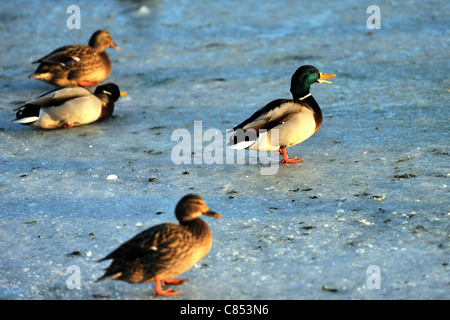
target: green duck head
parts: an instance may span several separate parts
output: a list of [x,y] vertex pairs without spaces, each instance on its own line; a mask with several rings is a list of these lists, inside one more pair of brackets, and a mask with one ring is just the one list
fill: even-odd
[[313,66],[309,65],[304,65],[297,69],[293,75],[291,81],[291,88],[290,90],[293,96],[294,100],[299,99],[309,94],[310,85],[316,82],[321,83],[333,83],[324,79],[334,78],[336,76],[333,74],[327,74],[319,72],[318,69]]

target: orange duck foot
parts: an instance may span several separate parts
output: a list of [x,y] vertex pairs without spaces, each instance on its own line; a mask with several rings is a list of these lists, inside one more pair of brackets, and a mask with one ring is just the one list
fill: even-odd
[[82,87],[89,86],[96,86],[101,82],[95,82],[83,81],[79,81],[76,83],[80,86],[84,86]]
[[162,289],[162,285],[169,284],[179,285],[187,281],[187,279],[180,279],[176,278],[171,280],[166,280],[160,279],[160,275],[156,275],[154,281],[155,279],[155,291],[152,293],[155,295],[161,295],[166,296],[177,295],[179,292],[176,291],[171,288],[166,289]]
[[283,156],[283,160],[282,158],[281,163],[292,163],[299,162],[303,161],[303,158],[299,159],[297,157],[291,158],[289,158],[287,152],[286,153],[286,148],[282,148],[278,150],[276,151],[278,152],[274,152],[278,155],[281,152]]
[[167,296],[175,295],[179,294],[179,292],[172,289],[173,288],[164,289],[160,288],[160,290],[156,289],[153,293],[154,295],[158,295]]
[[72,124],[67,123],[63,125],[63,128],[71,128],[72,126]]

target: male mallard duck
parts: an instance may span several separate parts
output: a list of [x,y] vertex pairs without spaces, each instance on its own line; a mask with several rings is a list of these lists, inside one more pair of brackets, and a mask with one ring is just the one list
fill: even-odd
[[167,223],[156,225],[138,234],[123,244],[104,258],[98,261],[113,259],[105,274],[96,281],[105,279],[120,280],[130,283],[146,283],[154,281],[156,286],[155,295],[173,295],[179,293],[170,288],[162,290],[162,285],[169,284],[179,285],[188,279],[168,279],[181,274],[189,269],[210,251],[212,244],[212,235],[208,225],[198,216],[205,215],[220,219],[220,214],[211,211],[200,196],[193,194],[188,194],[179,201],[175,210],[175,214],[180,224]]
[[126,92],[120,92],[118,86],[112,83],[108,83],[97,87],[94,93],[83,87],[56,89],[46,93],[33,100],[27,102],[23,105],[16,109],[16,118],[11,122],[47,129],[53,129],[61,127],[65,128],[87,124],[111,116],[114,109],[114,102],[118,100],[119,96],[125,96]]
[[91,86],[98,85],[100,82],[108,77],[112,69],[111,62],[105,50],[105,47],[111,47],[117,50],[121,49],[114,44],[111,36],[106,30],[97,30],[91,37],[89,41],[89,45],[70,45],[61,47],[33,63],[40,63],[35,72],[28,77],[35,78],[62,87]]
[[[257,111],[245,121],[233,128],[234,133],[231,137],[228,145],[236,149],[247,149],[265,151],[275,151],[276,155],[281,151],[284,163],[301,161],[304,159],[289,158],[285,148],[298,144],[312,136],[320,127],[322,123],[322,113],[319,106],[309,91],[310,85],[316,82],[323,83],[332,83],[323,79],[335,78],[335,74],[325,74],[320,72],[313,66],[306,65],[298,68],[292,77],[290,90],[293,96],[293,100],[289,99],[276,99]],[[277,130],[278,136],[273,134],[274,130]]]

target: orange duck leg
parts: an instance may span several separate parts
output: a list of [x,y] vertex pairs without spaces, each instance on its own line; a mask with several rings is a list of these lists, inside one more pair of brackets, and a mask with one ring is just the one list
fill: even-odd
[[292,163],[299,162],[303,161],[303,158],[299,159],[296,158],[298,157],[290,158],[289,159],[287,152],[286,153],[286,148],[282,148],[277,151],[280,152],[281,152],[283,156],[283,159],[280,161],[283,163]]
[[83,87],[96,86],[101,82],[93,82],[80,80],[80,81],[77,82],[78,85]]
[[162,285],[169,284],[179,285],[187,281],[187,279],[180,279],[176,278],[171,280],[168,280],[160,279],[160,275],[157,274],[154,279],[155,283],[155,291],[152,293],[155,295],[161,295],[166,296],[177,295],[179,292],[172,289],[173,288],[164,289],[163,290]]

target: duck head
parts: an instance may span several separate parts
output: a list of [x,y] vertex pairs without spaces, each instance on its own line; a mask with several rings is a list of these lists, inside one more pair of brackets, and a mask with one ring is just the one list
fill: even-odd
[[115,45],[112,39],[112,37],[110,33],[105,30],[97,30],[91,37],[89,41],[89,46],[90,46],[100,51],[104,50],[105,47],[111,47],[117,50],[120,50],[120,47]]
[[221,215],[217,213],[210,210],[204,201],[200,196],[193,194],[188,194],[181,199],[178,203],[175,209],[175,214],[180,223],[181,223],[196,219],[198,217],[204,215],[216,218],[221,218]]
[[309,93],[310,86],[314,83],[333,83],[324,79],[330,79],[336,76],[333,74],[327,74],[319,72],[319,70],[313,66],[309,65],[304,65],[297,69],[293,75],[291,81],[291,88],[290,90],[295,100],[296,100],[305,96]]
[[118,86],[116,84],[112,83],[106,83],[108,84],[101,85],[96,88],[94,92],[95,95],[98,96],[104,94],[108,95],[113,102],[117,101],[120,97],[125,95],[126,93],[120,91]]

